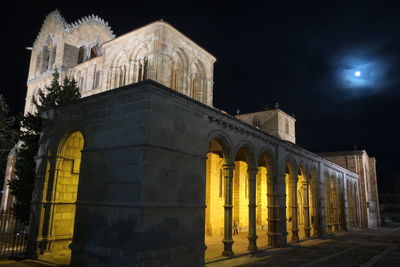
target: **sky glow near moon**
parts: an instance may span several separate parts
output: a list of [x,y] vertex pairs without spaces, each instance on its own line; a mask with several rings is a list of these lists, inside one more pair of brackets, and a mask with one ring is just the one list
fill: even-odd
[[389,62],[380,58],[372,54],[368,56],[344,56],[336,60],[335,64],[338,86],[343,89],[356,93],[364,94],[381,92],[383,90],[390,84],[390,80],[387,76],[389,66]]

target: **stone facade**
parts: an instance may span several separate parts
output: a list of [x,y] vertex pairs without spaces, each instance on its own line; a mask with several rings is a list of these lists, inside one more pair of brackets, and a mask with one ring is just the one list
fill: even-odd
[[[58,237],[53,228],[54,220],[55,192],[51,193],[51,188],[58,187],[60,161],[66,158],[60,148],[71,133],[80,132],[84,139],[79,175],[79,181],[75,220],[71,247],[72,253],[71,262],[72,266],[116,266],[167,265],[173,262],[179,266],[201,266],[204,260],[206,224],[215,225],[206,214],[212,209],[219,208],[216,233],[223,233],[223,255],[232,255],[232,226],[234,218],[241,220],[239,224],[249,232],[249,250],[257,250],[257,175],[264,176],[268,200],[264,205],[269,244],[276,246],[285,246],[288,241],[313,236],[323,236],[326,232],[349,229],[356,226],[348,222],[351,205],[349,197],[356,200],[359,194],[347,185],[358,185],[358,175],[334,163],[290,143],[285,142],[235,118],[152,81],[145,81],[82,99],[79,103],[50,112],[46,115],[37,164],[37,179],[32,209],[30,244],[31,255],[40,256],[56,252]],[[222,159],[224,199],[215,205],[205,206],[208,196],[214,191],[207,191],[207,172],[221,174],[209,168],[213,160],[220,156],[210,145],[214,140],[223,146]],[[235,192],[235,179],[242,186],[247,178],[248,194],[242,188]],[[299,200],[299,189],[306,197]]]
[[365,150],[355,150],[353,151],[345,151],[325,153],[319,153],[319,155],[331,161],[360,175],[359,188],[360,195],[359,204],[362,219],[361,223],[361,227],[367,228],[370,227],[378,227],[380,223],[379,200],[377,186],[376,159],[372,157],[369,157]]
[[70,24],[68,24],[57,10],[47,16],[36,40],[33,44],[27,85],[28,87],[25,108],[25,112],[33,111],[32,98],[37,96],[37,92],[51,81],[53,71],[58,70],[61,75],[61,81],[64,76],[74,77],[81,89],[81,93],[84,97],[146,79],[151,79],[176,90],[201,102],[212,105],[213,69],[215,58],[169,24],[162,21],[155,22],[116,38],[107,23],[96,15],[89,16]]
[[295,144],[296,143],[295,124],[295,118],[282,111],[278,106],[275,109],[252,113],[236,115],[237,118],[262,130],[263,131],[268,133],[283,140],[286,140]]
[[[33,111],[29,100],[37,95],[37,90],[49,82],[52,71],[56,69],[64,76],[75,77],[79,83],[83,99],[75,104],[40,114],[44,120],[36,166],[36,178],[32,204],[29,239],[29,256],[46,259],[62,255],[74,266],[203,266],[208,236],[218,236],[221,241],[220,255],[231,256],[235,253],[233,227],[248,233],[248,251],[254,251],[263,245],[285,247],[289,242],[314,236],[324,237],[327,233],[351,229],[362,225],[360,175],[342,166],[295,145],[295,119],[278,109],[242,115],[235,117],[222,112],[212,106],[213,66],[215,58],[164,21],[158,21],[116,38],[103,20],[94,15],[69,25],[56,10],[48,16],[33,47],[29,76],[25,112]],[[267,243],[261,244],[256,240],[260,229],[267,229]]]

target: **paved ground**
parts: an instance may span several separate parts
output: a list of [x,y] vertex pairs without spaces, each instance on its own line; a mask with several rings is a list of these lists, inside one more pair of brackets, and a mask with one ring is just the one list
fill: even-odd
[[[400,266],[400,225],[378,229],[358,230],[347,233],[340,233],[325,239],[314,239],[291,244],[286,248],[267,248],[260,252],[230,259],[220,260],[205,265],[211,267],[218,266],[240,266],[244,267],[263,266],[294,266],[298,267],[315,266],[354,266],[369,267]],[[57,266],[57,265],[31,260],[19,261],[21,262],[9,261],[0,261],[0,267],[40,267]]]
[[217,266],[240,266],[244,267],[263,266],[295,266],[299,267],[314,266],[360,266],[364,267],[371,266],[400,266],[400,227],[390,227],[378,229],[359,230],[348,233],[340,233],[323,240],[319,239],[309,240],[291,244],[288,248],[280,249],[269,249],[253,254],[231,259],[210,263],[205,265],[210,267]]
[[[206,262],[214,260],[224,258],[221,256],[223,249],[222,236],[215,236],[213,237],[206,237],[205,243],[207,247],[205,257]],[[245,231],[246,232],[241,232],[237,235],[233,235],[233,240],[235,241],[233,244],[233,251],[237,254],[242,254],[248,252],[248,244],[249,242],[247,237],[249,232]],[[257,229],[257,244],[260,249],[268,249],[267,242],[267,229]]]

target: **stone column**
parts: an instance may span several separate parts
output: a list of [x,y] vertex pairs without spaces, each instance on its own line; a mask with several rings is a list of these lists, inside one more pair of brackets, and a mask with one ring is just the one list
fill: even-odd
[[[47,207],[44,205],[46,197],[46,192],[48,191],[49,177],[51,177],[50,173],[54,173],[54,162],[51,158],[46,155],[40,155],[35,157],[36,166],[35,177],[35,183],[33,195],[32,197],[31,208],[30,224],[27,241],[27,253],[29,257],[36,258],[41,254],[43,250],[42,247],[46,247],[47,243],[47,233],[42,233],[44,232],[44,225],[47,225],[46,221],[43,217]],[[46,226],[45,230],[47,230]],[[42,240],[46,240],[45,242]]]
[[255,251],[257,250],[256,239],[257,241],[256,228],[256,177],[258,170],[258,168],[248,168],[249,186],[249,218],[248,237],[249,241],[248,250],[251,251]]
[[333,213],[334,217],[333,218],[334,230],[336,233],[339,229],[339,224],[340,226],[339,219],[339,215],[340,217],[339,210],[339,190],[337,181],[335,181],[334,184],[334,197],[333,202],[334,206],[333,207],[334,211]]
[[278,208],[275,208],[276,213],[274,218],[276,225],[275,233],[277,242],[279,247],[287,247],[287,238],[288,232],[287,234],[286,220],[287,216],[286,211],[286,197],[288,197],[285,191],[285,174],[283,168],[282,172],[277,173],[276,182],[277,183],[276,187],[276,192],[275,197],[276,201],[275,204]]
[[348,231],[350,223],[350,210],[349,212],[350,207],[349,202],[348,188],[348,184],[345,173],[344,175],[343,184],[343,198],[344,204],[343,202],[344,210],[344,215],[343,213],[344,218],[343,223],[344,223],[343,228],[343,230]]
[[[61,169],[63,158],[56,156],[51,158],[51,170],[55,170],[50,172],[49,182],[47,192],[46,201],[42,204],[45,208],[45,215],[43,221],[43,227],[45,235],[43,238],[49,240],[47,241],[54,240],[54,221],[53,219],[55,206],[57,185],[59,173]],[[47,246],[46,250],[51,250],[51,246]]]
[[222,241],[224,245],[224,251],[222,252],[222,256],[233,256],[234,254],[232,250],[232,246],[234,242],[232,238],[232,207],[233,209],[232,200],[233,190],[232,186],[233,176],[233,172],[235,168],[235,164],[226,164],[224,166],[225,188],[225,193],[224,216],[224,238]]
[[305,237],[308,238],[310,237],[310,221],[309,202],[309,190],[310,182],[309,180],[302,182],[303,190],[303,195],[304,221],[304,225]]
[[115,75],[114,71],[114,67],[110,67],[109,72],[109,76],[108,89],[113,89],[114,87],[113,88],[114,80],[114,75]]
[[281,234],[279,231],[280,228],[279,225],[280,220],[279,215],[279,201],[277,191],[278,193],[278,177],[276,169],[273,175],[271,166],[267,171],[267,184],[268,214],[268,230],[267,234],[268,238],[268,246],[279,246],[278,238]]
[[318,197],[318,176],[316,176],[311,180],[309,189],[310,195],[310,202],[309,200],[310,209],[312,208],[313,212],[312,215],[310,211],[310,216],[311,236],[318,236],[319,234],[319,228],[320,226],[318,218],[320,216],[318,204],[319,204],[323,201],[322,199]]
[[326,227],[325,231],[328,233],[332,233],[332,218],[331,199],[331,184],[330,177],[324,176],[324,186],[325,206],[325,212],[326,214],[325,219]]
[[299,233],[298,226],[298,219],[297,208],[298,210],[297,203],[297,191],[298,171],[298,167],[296,166],[293,174],[288,174],[290,175],[294,175],[289,179],[291,196],[290,203],[290,207],[292,211],[292,241],[297,241],[299,240],[298,231]]

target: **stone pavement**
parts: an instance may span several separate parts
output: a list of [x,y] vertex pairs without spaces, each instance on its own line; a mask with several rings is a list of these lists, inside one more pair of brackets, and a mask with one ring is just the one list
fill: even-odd
[[16,261],[8,260],[6,261],[0,261],[0,267],[42,267],[57,266],[57,265],[49,263],[44,262],[42,261],[32,260]]
[[[400,226],[395,227],[389,227],[377,229],[357,230],[345,233],[340,233],[330,236],[325,239],[312,239],[290,244],[288,248],[268,248],[262,251],[256,253],[234,258],[216,261],[205,265],[210,267],[219,266],[240,266],[244,267],[263,266],[295,266],[299,267],[318,266],[351,266],[372,267],[400,266]],[[60,266],[58,265],[32,260],[18,261],[0,261],[0,267],[37,267]]]
[[257,253],[244,256],[206,264],[206,266],[212,267],[217,266],[240,266],[244,267],[263,266],[296,266],[300,267],[313,266],[360,266],[364,267],[375,266],[400,266],[400,227],[361,230],[357,230],[346,233],[339,233],[324,239],[313,239],[291,244],[286,248],[280,248],[268,249]]

